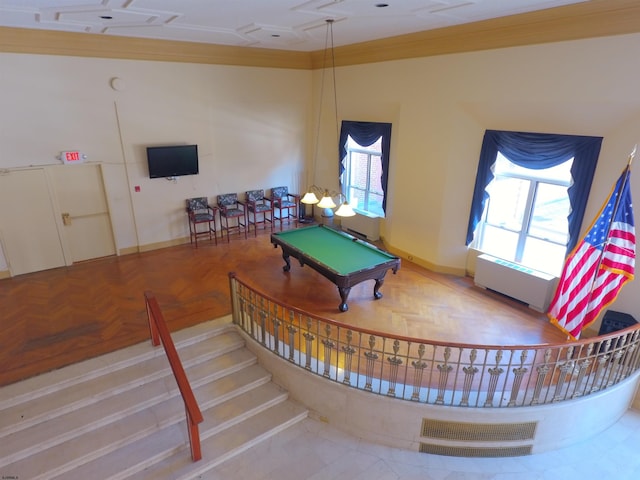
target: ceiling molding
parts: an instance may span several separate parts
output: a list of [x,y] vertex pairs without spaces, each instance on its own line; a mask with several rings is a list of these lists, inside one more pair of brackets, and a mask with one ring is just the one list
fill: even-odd
[[[593,0],[586,2],[494,19],[349,45],[335,48],[336,66],[343,66],[474,51],[634,33],[640,32],[640,2],[636,0]],[[296,69],[314,69],[322,67],[324,51],[300,52],[249,47],[236,47],[198,43],[111,36],[96,34],[0,27],[0,52],[124,59]]]
[[311,69],[311,59],[308,52],[299,52],[259,48],[216,45],[202,43],[147,39],[86,33],[64,32],[46,30],[0,27],[0,52],[88,57],[189,63],[300,69]]
[[[335,48],[335,58],[336,66],[344,66],[485,50],[627,34],[640,32],[640,2],[636,0],[593,0],[588,2],[477,22],[355,44]],[[321,68],[323,61],[323,51],[316,51],[312,53],[312,68]]]

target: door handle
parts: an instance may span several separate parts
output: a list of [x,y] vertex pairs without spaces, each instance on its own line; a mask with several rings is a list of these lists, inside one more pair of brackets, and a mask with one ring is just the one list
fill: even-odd
[[69,213],[62,213],[62,217],[63,225],[67,226],[71,225],[72,221],[71,222],[71,217]]

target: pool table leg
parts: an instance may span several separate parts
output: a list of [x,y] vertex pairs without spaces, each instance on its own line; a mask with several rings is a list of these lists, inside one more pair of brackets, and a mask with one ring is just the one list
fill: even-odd
[[342,302],[339,306],[339,311],[344,312],[348,310],[347,299],[349,295],[351,288],[352,287],[338,287],[339,292]]
[[383,295],[379,290],[382,286],[384,282],[384,275],[383,277],[375,280],[374,291],[374,298],[377,299],[381,299]]
[[283,266],[283,270],[286,272],[290,271],[291,266],[290,261],[290,256],[287,254],[283,252],[283,254],[282,256],[286,264],[287,265]]

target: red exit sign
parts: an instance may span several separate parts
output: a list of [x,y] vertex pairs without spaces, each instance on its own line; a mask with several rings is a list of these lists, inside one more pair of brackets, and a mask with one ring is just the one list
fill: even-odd
[[85,155],[78,151],[65,151],[61,153],[61,158],[65,164],[81,163],[85,160]]

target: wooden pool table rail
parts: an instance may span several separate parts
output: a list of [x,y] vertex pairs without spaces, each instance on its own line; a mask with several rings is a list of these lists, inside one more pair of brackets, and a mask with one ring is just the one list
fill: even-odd
[[[400,267],[400,258],[394,256],[363,240],[343,232],[335,231],[351,241],[384,254],[388,259],[382,262],[348,273],[341,273],[305,252],[305,251],[286,241],[286,234],[277,233],[271,234],[271,241],[276,249],[279,245],[282,250],[282,256],[285,262],[284,271],[289,272],[291,268],[290,257],[298,259],[301,267],[307,265],[335,284],[340,294],[341,302],[338,308],[342,313],[348,310],[347,300],[352,287],[366,280],[375,280],[373,291],[374,299],[380,299],[384,295],[379,291],[382,286],[388,270],[392,270],[395,275]],[[324,226],[306,227],[309,228],[329,228]]]

